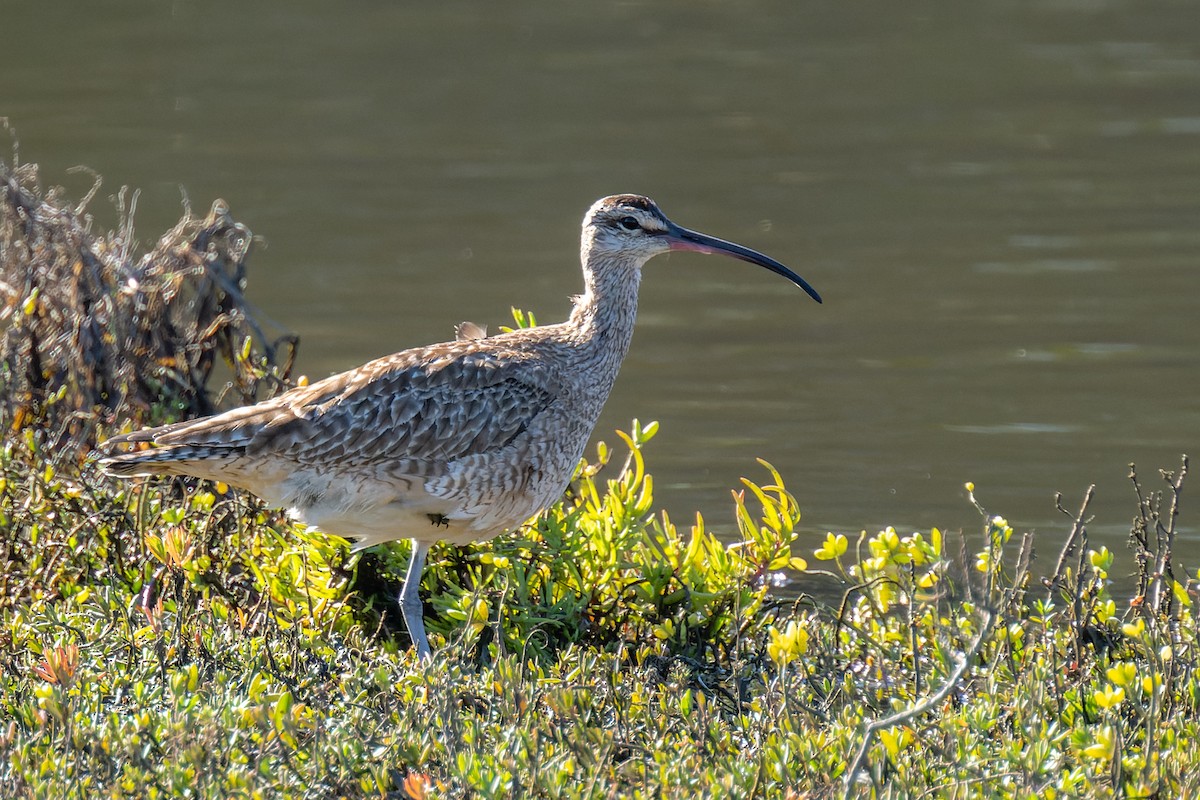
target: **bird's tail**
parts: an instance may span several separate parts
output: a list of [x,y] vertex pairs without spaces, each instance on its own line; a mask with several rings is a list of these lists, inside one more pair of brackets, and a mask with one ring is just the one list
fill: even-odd
[[175,445],[103,456],[98,463],[110,475],[124,478],[138,476],[169,475],[196,475],[206,473],[207,469],[197,469],[198,464],[211,464],[215,461],[220,462],[237,455],[236,448],[217,445]]

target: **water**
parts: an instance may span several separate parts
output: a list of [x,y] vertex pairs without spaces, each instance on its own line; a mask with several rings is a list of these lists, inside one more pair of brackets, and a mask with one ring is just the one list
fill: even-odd
[[[974,480],[980,500],[1022,529],[1036,529],[1045,570],[1068,527],[1052,502],[1059,489],[1073,508],[1089,483],[1099,484],[1091,534],[1121,549],[1134,508],[1126,464],[1137,461],[1148,484],[1196,446],[1200,429],[1197,262],[1200,245],[1200,43],[1192,4],[1076,1],[979,3],[687,2],[374,3],[206,4],[182,1],[63,5],[31,2],[6,9],[0,109],[20,133],[22,158],[82,196],[91,179],[65,170],[83,163],[107,177],[106,194],[125,184],[141,188],[137,222],[143,237],[165,230],[179,216],[181,187],[199,210],[219,196],[265,241],[252,260],[250,295],[272,319],[302,335],[300,370],[316,378],[404,347],[447,339],[461,318],[498,327],[513,304],[558,321],[578,288],[578,222],[595,197],[625,190],[653,195],[676,222],[763,250],[802,273],[827,299],[820,307],[782,280],[740,262],[690,255],[656,260],[646,269],[638,333],[597,435],[609,439],[634,416],[664,423],[648,455],[661,502],[680,521],[699,509],[716,529],[732,532],[728,492],[742,476],[765,478],[754,457],[773,461],[800,500],[814,547],[825,530],[977,528],[962,485]],[[1200,556],[1199,517],[1185,508],[1180,555]],[[93,203],[99,224],[112,224],[111,204]]]

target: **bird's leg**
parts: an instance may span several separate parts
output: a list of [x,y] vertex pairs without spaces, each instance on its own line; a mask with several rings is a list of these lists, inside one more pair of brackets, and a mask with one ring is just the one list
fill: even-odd
[[431,654],[423,622],[423,605],[419,596],[419,587],[427,553],[430,547],[429,543],[414,539],[410,561],[399,598],[399,602],[410,637],[417,650],[418,658],[423,660],[431,658]]

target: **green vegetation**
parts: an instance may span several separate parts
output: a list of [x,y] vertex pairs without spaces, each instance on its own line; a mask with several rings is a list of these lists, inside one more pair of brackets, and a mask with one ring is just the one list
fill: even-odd
[[[279,515],[240,496],[180,482],[113,486],[100,479],[57,473],[31,428],[8,438],[0,457],[0,523],[6,532],[0,603],[0,789],[6,797],[62,797],[825,796],[840,794],[851,763],[861,768],[848,796],[1067,797],[1176,795],[1198,781],[1196,623],[1193,586],[1148,569],[1141,599],[1120,614],[1106,587],[1114,554],[1086,549],[1086,527],[1076,519],[1075,540],[1050,586],[1028,582],[1029,541],[1011,553],[1013,530],[1002,518],[985,514],[983,546],[961,571],[942,532],[827,537],[800,547],[797,505],[768,466],[765,486],[749,481],[735,497],[740,543],[724,547],[699,522],[686,533],[652,510],[652,482],[641,456],[656,427],[633,425],[620,470],[604,470],[610,450],[582,468],[569,496],[523,531],[469,549],[436,549],[422,587],[436,650],[432,664],[418,664],[392,629],[385,594],[366,595],[343,543],[296,530]],[[842,602],[784,601],[769,590],[774,573],[785,568],[821,572],[847,589]],[[1148,496],[1143,508],[1151,555],[1170,533],[1174,512]],[[399,545],[369,567],[375,581],[404,559]],[[1165,495],[1176,500],[1182,470]]]

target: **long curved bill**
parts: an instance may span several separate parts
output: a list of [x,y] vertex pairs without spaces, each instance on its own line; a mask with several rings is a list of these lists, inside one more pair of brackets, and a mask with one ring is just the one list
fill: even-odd
[[761,253],[734,243],[683,228],[672,223],[665,234],[672,251],[688,251],[709,254],[721,253],[763,267],[787,279],[802,289],[818,303],[822,303],[822,298],[814,288],[801,277],[779,262]]

